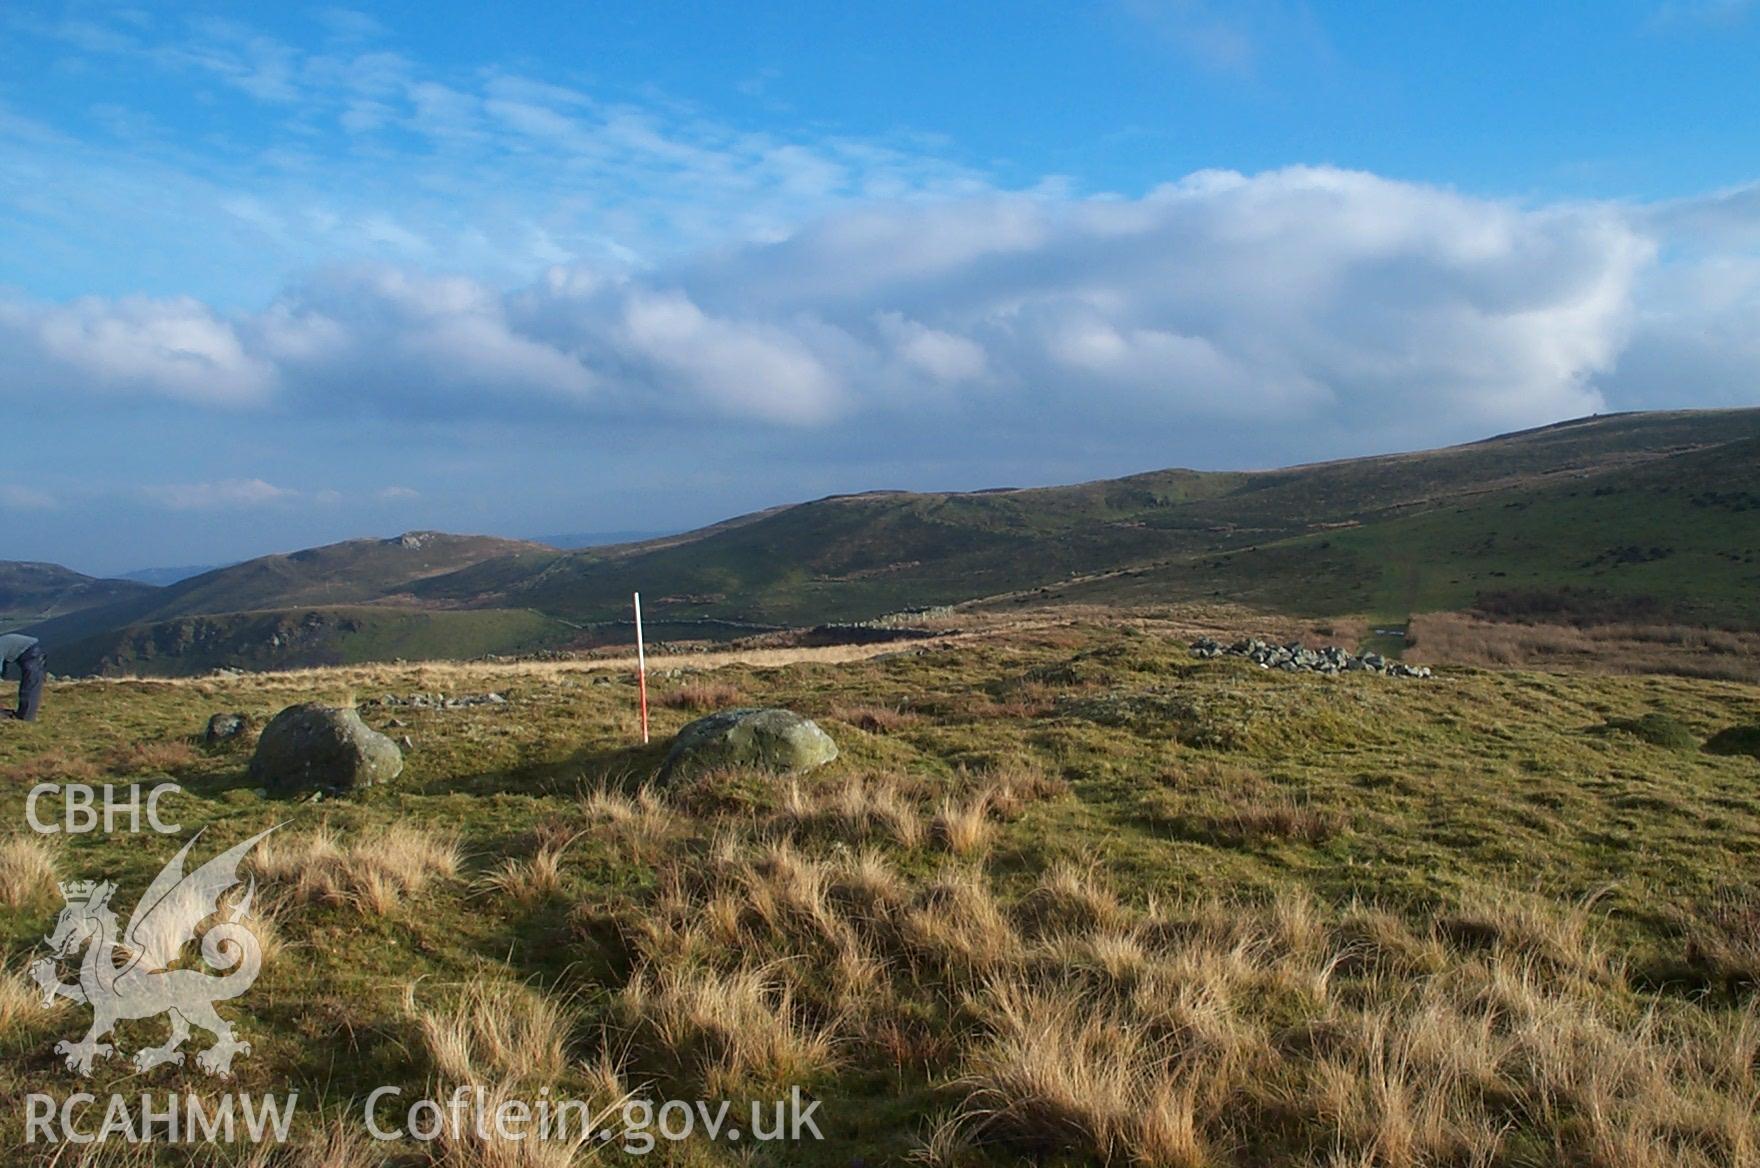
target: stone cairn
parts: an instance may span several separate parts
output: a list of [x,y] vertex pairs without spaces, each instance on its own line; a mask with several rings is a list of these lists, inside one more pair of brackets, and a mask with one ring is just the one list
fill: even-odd
[[1334,645],[1312,650],[1297,642],[1279,645],[1255,638],[1242,639],[1226,645],[1210,637],[1201,637],[1192,643],[1192,655],[1205,659],[1232,656],[1244,657],[1267,669],[1277,669],[1288,672],[1311,672],[1327,674],[1362,671],[1396,677],[1427,678],[1433,676],[1429,666],[1414,666],[1387,659],[1374,651],[1355,656]]

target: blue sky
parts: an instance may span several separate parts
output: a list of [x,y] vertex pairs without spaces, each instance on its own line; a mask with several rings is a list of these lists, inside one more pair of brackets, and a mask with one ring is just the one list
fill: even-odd
[[222,559],[416,527],[520,533],[677,528],[782,501],[877,487],[953,488],[1068,481],[1168,465],[1257,466],[1430,445],[1607,409],[1760,404],[1760,11],[1738,0],[1560,4],[1394,5],[1123,0],[1091,5],[772,5],[480,6],[8,5],[0,15],[0,388],[12,416],[0,485],[0,558],[57,560],[91,572]]

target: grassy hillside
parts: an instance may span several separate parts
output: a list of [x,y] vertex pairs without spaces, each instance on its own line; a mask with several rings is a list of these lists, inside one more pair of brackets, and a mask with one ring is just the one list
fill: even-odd
[[1760,439],[1748,439],[1601,470],[1581,468],[1518,488],[1489,490],[1336,530],[1317,531],[1217,554],[1182,559],[1057,589],[1059,599],[1107,603],[1213,595],[1309,614],[1357,613],[1398,621],[1412,613],[1463,608],[1492,593],[1555,591],[1563,586],[1625,602],[1626,610],[1663,619],[1754,625],[1760,621],[1752,599],[1760,593]]
[[103,631],[168,622],[191,616],[259,612],[300,607],[358,604],[406,594],[417,582],[488,559],[544,549],[540,545],[493,537],[414,532],[387,539],[360,539],[279,555],[267,556],[211,571],[162,589],[144,590],[113,604],[45,622],[32,632],[58,644],[72,644]]
[[[383,667],[179,682],[53,684],[42,724],[0,728],[0,819],[22,824],[24,791],[34,782],[178,780],[179,836],[0,837],[0,1092],[209,1092],[213,1082],[191,1066],[136,1072],[117,1059],[76,1080],[51,1048],[86,1024],[83,1006],[42,1011],[22,972],[61,908],[53,879],[112,878],[124,913],[179,842],[202,828],[201,856],[283,822],[253,864],[271,954],[255,987],[221,1009],[251,1045],[229,1090],[301,1094],[295,1138],[329,1146],[282,1163],[477,1167],[624,1162],[620,1155],[463,1138],[436,1144],[366,1141],[361,1106],[376,1085],[443,1100],[462,1082],[513,1098],[732,1100],[736,1108],[806,1090],[825,1140],[770,1147],[702,1137],[654,1148],[649,1163],[695,1168],[758,1164],[1219,1168],[1583,1164],[1617,1168],[1749,1166],[1760,1143],[1760,930],[1760,698],[1751,686],[1696,680],[1444,669],[1430,682],[1267,673],[1235,660],[1198,661],[1162,626],[1076,623],[860,662],[728,667],[658,685],[654,746],[635,743],[633,679],[574,667]],[[366,720],[415,739],[404,777],[352,799],[266,802],[243,775],[249,745],[205,753],[189,741],[215,709],[266,716],[295,701],[495,690],[505,707],[364,707]],[[672,732],[707,707],[782,703],[816,717],[843,748],[839,761],[795,784],[737,771],[666,790],[647,785]],[[122,1030],[124,1052],[163,1039],[162,1022]],[[3,1108],[0,1141],[17,1147],[22,1111]],[[201,1154],[203,1164],[243,1160],[242,1148]]]
[[[1754,516],[1743,503],[1760,491],[1760,465],[1751,455],[1760,436],[1760,410],[1612,416],[1557,425],[1445,450],[1250,473],[1160,472],[1070,487],[960,494],[881,493],[820,500],[683,542],[492,563],[422,583],[420,595],[484,604],[519,603],[579,620],[612,619],[638,588],[657,615],[730,618],[791,624],[870,617],[892,610],[1004,593],[1055,594],[1071,577],[1130,570],[1133,596],[1164,601],[1221,595],[1316,613],[1359,611],[1399,614],[1463,603],[1481,586],[1517,578],[1538,588],[1606,581],[1630,592],[1649,591],[1693,616],[1733,622],[1757,619],[1745,597],[1752,573],[1739,558],[1754,541]],[[1616,572],[1596,556],[1612,555],[1628,568],[1627,548],[1657,546],[1663,531],[1686,573],[1659,568]]]
[[157,591],[151,586],[130,581],[93,578],[55,564],[26,562],[0,562],[0,631],[37,623],[63,615],[145,598]]
[[373,661],[469,659],[493,653],[527,653],[560,645],[575,635],[573,627],[526,609],[432,611],[392,606],[344,606],[184,617],[100,633],[69,644],[56,644],[52,659],[55,670],[71,674],[144,673],[161,676],[191,676],[222,668],[279,669],[348,664]]
[[[1488,592],[1575,590],[1674,621],[1760,626],[1753,597],[1760,472],[1760,409],[1616,415],[1569,422],[1441,450],[1255,472],[1162,471],[1075,486],[953,494],[875,492],[777,508],[663,540],[569,552],[528,544],[429,535],[418,549],[390,541],[363,541],[252,562],[186,582],[141,601],[75,615],[43,626],[44,639],[97,646],[96,632],[174,622],[165,632],[131,633],[128,644],[187,639],[187,616],[398,598],[432,608],[537,611],[586,628],[627,620],[630,593],[639,590],[659,636],[728,636],[744,629],[866,619],[914,607],[977,601],[1006,608],[1074,601],[1165,603],[1221,598],[1310,615],[1365,615],[1387,622],[1471,604]],[[114,637],[96,652],[128,659]]]

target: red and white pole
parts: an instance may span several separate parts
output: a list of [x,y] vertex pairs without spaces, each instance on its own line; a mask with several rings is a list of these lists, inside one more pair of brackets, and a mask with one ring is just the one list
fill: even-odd
[[637,591],[634,595],[634,614],[635,630],[638,654],[638,680],[642,741],[644,745],[649,744],[649,721],[645,661],[645,650],[643,637],[640,595]]

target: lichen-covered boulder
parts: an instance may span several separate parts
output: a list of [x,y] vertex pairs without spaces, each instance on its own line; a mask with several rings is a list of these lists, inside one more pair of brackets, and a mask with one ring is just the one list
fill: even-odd
[[663,783],[716,767],[752,767],[780,773],[800,773],[828,763],[839,755],[834,740],[812,721],[789,710],[777,708],[742,708],[720,711],[689,723],[678,733],[663,763],[660,778]]
[[289,795],[312,791],[342,793],[397,778],[404,766],[402,753],[391,739],[365,725],[356,710],[309,703],[283,709],[263,728],[249,769],[252,780],[273,795]]

